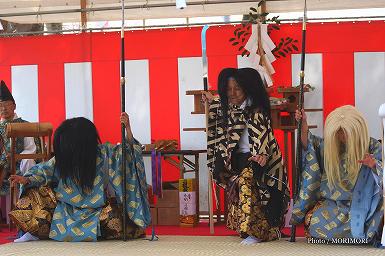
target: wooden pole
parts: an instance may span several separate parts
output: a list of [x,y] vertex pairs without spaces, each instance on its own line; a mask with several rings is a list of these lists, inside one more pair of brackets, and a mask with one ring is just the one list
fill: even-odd
[[[205,25],[202,30],[201,37],[202,52],[203,74],[203,78],[204,90],[208,92],[208,66],[206,50],[206,33],[209,27],[208,25]],[[213,185],[212,187],[213,179],[212,174],[210,170],[208,170],[208,198],[209,218],[210,234],[214,234],[214,229],[213,208]],[[205,103],[206,129],[206,136],[208,136],[208,118],[209,108],[207,100]]]
[[[126,206],[127,206],[126,183],[126,139],[125,126],[122,122],[121,127],[122,151],[122,177],[123,175],[122,182],[122,194],[123,192],[122,200],[123,208],[122,206],[123,212],[122,216],[123,232],[123,241],[127,241],[127,211]],[[120,70],[121,76],[120,80],[121,92],[121,112],[125,112],[125,53],[124,30],[124,0],[122,0],[122,16],[121,39],[121,61]],[[133,147],[132,150],[132,154],[134,154]]]
[[[296,170],[293,170],[292,176],[293,192],[293,197],[292,206],[294,206],[294,203],[299,195],[300,182],[302,169],[302,145],[301,141],[302,129],[302,120],[299,120],[297,128],[297,139],[296,146],[297,144],[296,157]],[[302,45],[301,58],[300,81],[300,86],[299,103],[298,107],[300,111],[303,109],[304,99],[304,89],[305,67],[306,41],[306,19],[307,19],[306,15],[307,9],[306,0],[305,0],[304,9],[302,32]],[[296,236],[296,226],[292,224],[291,231],[290,242],[295,242]]]
[[[383,169],[384,167],[383,173],[385,173],[384,157],[385,153],[385,140],[384,142],[385,136],[385,103],[381,105],[379,109],[379,115],[381,119],[382,123],[383,130],[382,143],[382,157]],[[385,235],[384,228],[385,230],[385,225],[384,223],[381,242],[382,246],[385,246]],[[383,175],[383,196],[385,200],[385,189],[384,185],[385,179],[385,175]],[[385,218],[385,208],[384,210],[384,220]]]
[[87,7],[87,0],[80,0],[81,12],[81,32],[82,32],[86,31],[87,27],[87,13],[88,12],[84,11]]
[[[214,227],[213,208],[213,179],[211,171],[209,169],[208,174],[208,200],[209,214],[209,218],[210,234],[214,234]],[[206,100],[205,105],[206,123],[206,134],[208,134],[208,116],[209,110],[208,103]]]

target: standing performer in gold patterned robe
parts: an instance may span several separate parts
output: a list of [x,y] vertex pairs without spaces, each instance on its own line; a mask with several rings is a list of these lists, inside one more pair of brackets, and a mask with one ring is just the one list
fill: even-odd
[[256,243],[262,241],[270,241],[280,237],[280,229],[283,224],[289,197],[289,191],[287,183],[287,174],[282,162],[282,156],[271,125],[269,98],[258,71],[251,68],[236,69],[232,68],[226,68],[219,73],[218,84],[219,97],[215,97],[206,91],[203,98],[209,102],[208,157],[208,166],[215,180],[225,188],[228,201],[227,227],[237,231],[243,239],[242,244]]

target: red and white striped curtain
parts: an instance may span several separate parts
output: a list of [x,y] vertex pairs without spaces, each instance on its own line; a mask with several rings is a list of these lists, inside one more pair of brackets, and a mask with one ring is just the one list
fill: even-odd
[[[119,72],[120,45],[119,34],[115,32],[107,33],[100,32],[71,35],[61,35],[1,38],[0,43],[0,78],[4,80],[11,89],[17,104],[17,114],[28,121],[49,121],[56,127],[66,118],[84,116],[95,122],[103,141],[118,142],[120,138],[119,118],[120,106]],[[204,149],[206,145],[205,132],[185,132],[182,128],[205,127],[204,115],[190,115],[193,110],[193,97],[185,95],[186,90],[202,89],[201,28],[181,28],[173,29],[126,32],[126,110],[130,114],[134,135],[143,143],[149,143],[153,140],[162,139],[177,139],[182,149]],[[333,109],[344,104],[356,105],[368,120],[371,135],[377,138],[381,136],[380,121],[377,115],[378,108],[385,100],[385,24],[382,20],[377,22],[313,23],[308,24],[307,39],[306,74],[305,82],[315,87],[315,91],[305,94],[305,108],[323,108],[324,112],[310,113],[310,123],[319,125],[314,133],[321,135],[324,117]],[[218,26],[209,28],[207,35],[207,48],[209,71],[209,83],[212,88],[216,88],[217,75],[223,67],[244,67],[249,65],[247,59],[239,56],[238,47],[232,46],[229,40],[233,35],[234,26]],[[288,86],[297,85],[299,80],[299,51],[275,62],[274,86]],[[289,36],[301,42],[301,24],[282,24],[279,31],[274,31],[271,36],[276,43],[280,38]],[[178,170],[171,169],[165,173],[165,180],[178,178]],[[204,170],[205,160],[200,164]]]

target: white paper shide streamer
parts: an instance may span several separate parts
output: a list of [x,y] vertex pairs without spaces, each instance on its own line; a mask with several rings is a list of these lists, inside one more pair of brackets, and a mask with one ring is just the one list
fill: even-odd
[[[255,69],[259,71],[263,80],[264,80],[268,86],[272,86],[273,82],[271,76],[275,71],[272,64],[276,59],[272,51],[276,47],[274,43],[268,34],[268,24],[263,24],[259,23],[252,25],[252,32],[250,37],[244,48],[250,52],[249,59]],[[262,56],[258,54],[259,46],[260,44],[262,47],[259,52],[263,52]],[[260,28],[260,33],[258,32]]]

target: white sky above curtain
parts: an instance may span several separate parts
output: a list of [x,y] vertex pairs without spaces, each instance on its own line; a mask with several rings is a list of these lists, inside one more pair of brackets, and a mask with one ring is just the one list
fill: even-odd
[[[168,18],[202,17],[209,16],[239,15],[248,12],[249,8],[256,4],[255,1],[239,0],[187,0],[187,8],[180,10],[175,8],[175,0],[125,0],[126,7],[141,6],[159,4],[168,4],[168,7],[153,7],[149,8],[143,7],[125,10],[125,19],[134,20]],[[80,22],[80,12],[54,14],[34,15],[22,16],[4,17],[4,15],[30,12],[35,13],[46,11],[54,11],[80,9],[80,0],[32,0],[28,1],[22,0],[11,1],[5,0],[0,0],[0,19],[8,20],[20,23],[47,23]],[[380,8],[385,6],[385,0],[367,0],[363,1],[351,0],[308,0],[308,7],[309,11],[325,10],[352,9]],[[303,0],[267,0],[267,12],[274,13],[301,12],[303,8]],[[120,20],[121,16],[120,10],[114,10],[112,11],[103,11],[91,12],[87,14],[88,21]],[[120,0],[87,0],[87,8],[116,7],[120,6]],[[204,2],[208,4],[191,5],[190,4]],[[359,11],[358,16],[366,16]],[[381,15],[381,9],[378,13]]]

